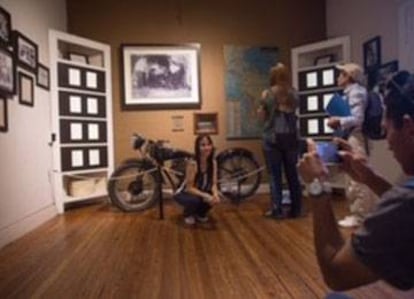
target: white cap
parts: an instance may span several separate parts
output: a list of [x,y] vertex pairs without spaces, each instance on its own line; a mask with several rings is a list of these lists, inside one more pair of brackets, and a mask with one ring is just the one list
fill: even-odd
[[354,63],[345,63],[347,64],[336,65],[336,68],[348,74],[354,81],[359,83],[363,83],[364,79],[363,71],[359,65]]

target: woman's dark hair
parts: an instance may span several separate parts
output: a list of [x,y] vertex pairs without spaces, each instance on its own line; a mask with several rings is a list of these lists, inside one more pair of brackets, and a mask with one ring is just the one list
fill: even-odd
[[[208,140],[209,144],[213,144],[213,142],[211,136],[207,134],[202,134],[198,135],[195,141],[195,149],[194,147],[195,157],[198,169],[199,170],[201,169],[200,162],[201,155],[200,152],[200,147],[201,141],[205,138]],[[211,180],[213,176],[213,162],[215,155],[215,150],[214,145],[212,151],[210,155],[207,159],[207,173],[209,180]],[[200,171],[198,171],[199,175]],[[198,179],[197,177],[196,180]]]
[[404,115],[408,115],[414,119],[414,76],[406,71],[400,71],[389,79],[387,83],[384,101],[386,108],[386,118],[392,120],[395,128],[400,129],[403,124],[403,119]]

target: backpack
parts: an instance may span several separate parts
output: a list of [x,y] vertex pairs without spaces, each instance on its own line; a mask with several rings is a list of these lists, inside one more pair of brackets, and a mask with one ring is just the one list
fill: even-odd
[[364,120],[362,126],[362,134],[369,139],[376,140],[385,139],[385,132],[382,126],[382,122],[384,110],[381,97],[379,93],[372,91],[370,91],[367,96],[367,103],[364,116]]

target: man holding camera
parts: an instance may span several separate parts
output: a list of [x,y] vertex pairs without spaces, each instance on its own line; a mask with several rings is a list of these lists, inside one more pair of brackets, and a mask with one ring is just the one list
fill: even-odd
[[366,156],[359,152],[354,150],[348,142],[342,139],[334,139],[339,144],[342,168],[356,181],[365,184],[381,198],[378,202],[371,213],[366,216],[361,225],[349,238],[343,238],[335,222],[335,218],[330,201],[330,195],[323,192],[322,184],[316,182],[325,180],[328,175],[328,171],[316,151],[315,143],[310,139],[308,143],[308,153],[304,154],[298,165],[299,172],[303,180],[309,184],[309,195],[312,202],[314,238],[317,258],[325,281],[330,288],[337,290],[345,290],[368,284],[381,279],[395,287],[404,290],[410,290],[414,294],[414,145],[414,76],[403,70],[394,76],[387,85],[388,91],[385,98],[387,139],[389,147],[408,178],[405,182],[397,186],[393,186],[371,168],[367,162]]

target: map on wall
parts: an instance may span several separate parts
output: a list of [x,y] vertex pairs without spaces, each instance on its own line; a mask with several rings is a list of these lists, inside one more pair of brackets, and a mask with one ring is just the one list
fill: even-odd
[[257,102],[260,98],[262,90],[269,86],[269,69],[277,63],[278,49],[275,47],[256,47],[242,46],[224,45],[225,71],[225,86],[227,117],[227,138],[231,139],[260,138],[262,130],[262,125],[256,116]]

